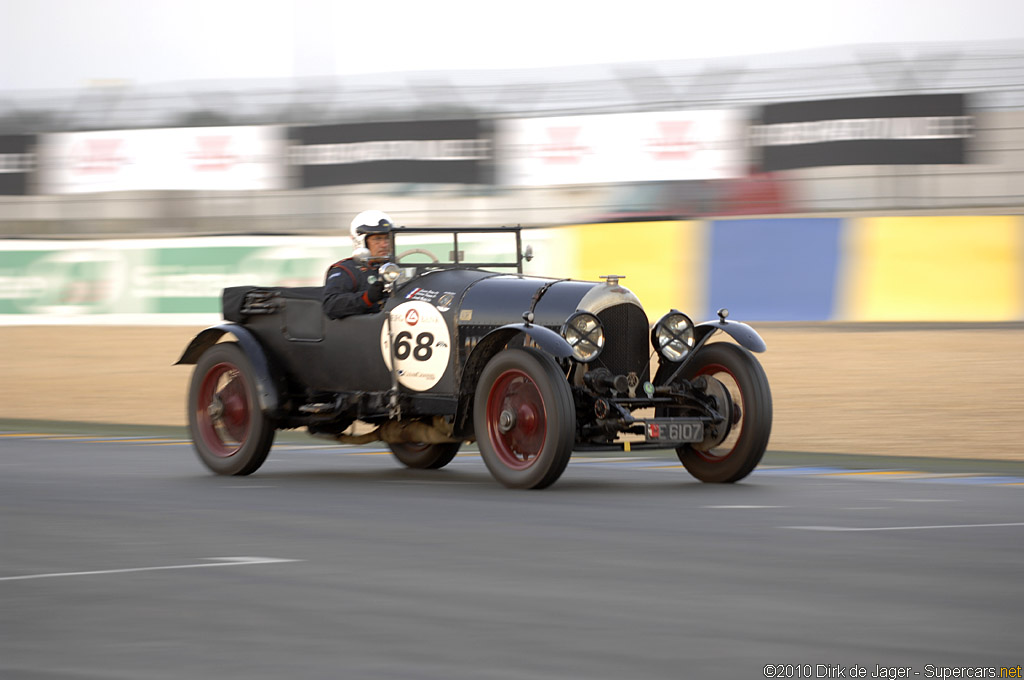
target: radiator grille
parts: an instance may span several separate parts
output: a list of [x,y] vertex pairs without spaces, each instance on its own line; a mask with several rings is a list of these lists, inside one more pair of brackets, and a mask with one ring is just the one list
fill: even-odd
[[596,314],[604,326],[606,342],[603,352],[593,365],[606,367],[615,375],[626,375],[632,371],[643,379],[650,379],[647,375],[650,355],[650,330],[647,317],[643,309],[634,304],[625,303],[610,307]]

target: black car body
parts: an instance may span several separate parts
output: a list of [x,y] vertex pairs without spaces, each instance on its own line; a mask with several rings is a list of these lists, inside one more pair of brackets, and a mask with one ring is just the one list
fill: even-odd
[[[686,468],[703,481],[730,482],[744,477],[758,464],[767,444],[772,419],[770,390],[762,368],[750,352],[766,349],[760,337],[747,325],[728,320],[724,309],[717,320],[695,326],[683,313],[672,311],[652,327],[639,299],[611,275],[598,282],[524,276],[521,231],[517,228],[438,230],[396,228],[390,233],[392,254],[401,251],[405,238],[442,239],[450,249],[443,260],[429,249],[413,248],[380,268],[390,290],[384,312],[330,320],[321,309],[322,288],[240,287],[224,289],[224,323],[204,330],[189,345],[178,363],[196,364],[188,399],[190,429],[199,457],[220,474],[249,474],[264,462],[277,429],[303,428],[353,444],[381,439],[409,467],[439,468],[451,461],[462,442],[476,440],[489,470],[508,487],[541,488],[559,479],[573,450],[593,448],[675,448]],[[501,257],[466,258],[461,248],[469,238],[505,237],[510,245]],[[739,343],[707,342],[719,330]],[[431,261],[409,265],[409,260],[425,257]]]

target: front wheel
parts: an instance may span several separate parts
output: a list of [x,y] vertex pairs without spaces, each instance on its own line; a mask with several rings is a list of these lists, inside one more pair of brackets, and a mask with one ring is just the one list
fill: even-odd
[[236,342],[216,344],[201,356],[192,375],[188,400],[188,423],[194,447],[201,461],[213,472],[223,475],[249,475],[263,464],[273,443],[275,428],[259,407],[255,375],[249,360]]
[[492,358],[481,373],[474,400],[473,417],[475,433],[482,458],[493,476],[506,487],[536,489],[545,488],[556,481],[567,466],[575,439],[575,409],[571,390],[565,376],[549,356],[531,348],[502,350]]
[[390,443],[389,447],[396,458],[407,467],[415,469],[440,469],[452,461],[460,448],[461,442],[451,443]]
[[704,482],[731,483],[746,477],[759,463],[767,447],[773,418],[771,393],[764,370],[751,352],[739,346],[727,343],[712,343],[701,348],[684,371],[682,377],[692,380],[703,376],[707,378],[707,394],[712,397],[716,409],[726,417],[726,422],[708,429],[704,442],[683,445],[677,448],[677,454],[684,467],[696,478]]

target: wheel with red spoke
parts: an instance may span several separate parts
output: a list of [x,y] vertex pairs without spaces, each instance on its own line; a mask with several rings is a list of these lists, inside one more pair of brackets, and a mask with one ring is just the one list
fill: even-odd
[[396,458],[407,467],[415,469],[440,469],[452,461],[460,448],[461,442],[445,443],[406,443],[390,443],[389,447]]
[[721,422],[705,428],[704,441],[677,447],[677,454],[686,469],[695,477],[703,482],[724,483],[735,482],[747,476],[759,463],[767,447],[773,418],[771,393],[763,367],[746,348],[728,343],[712,343],[702,347],[685,368],[682,376],[701,385],[700,378],[704,378],[704,396],[723,418]]
[[194,447],[201,461],[214,472],[225,475],[247,475],[257,470],[265,461],[274,439],[275,428],[259,407],[254,372],[248,359],[236,343],[221,343],[215,345],[201,356],[193,373],[189,390],[188,413],[189,428]]
[[575,437],[575,410],[571,390],[564,374],[550,356],[531,348],[504,350],[495,355],[485,367],[479,379],[474,401],[474,428],[483,460],[495,478],[508,488],[544,488],[555,482],[563,472],[571,455]]

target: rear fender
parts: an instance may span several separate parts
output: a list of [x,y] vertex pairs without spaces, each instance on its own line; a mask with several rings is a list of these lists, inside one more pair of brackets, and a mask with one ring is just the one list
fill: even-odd
[[238,344],[252,365],[260,407],[263,412],[270,415],[276,414],[279,408],[279,391],[264,348],[250,331],[242,326],[231,323],[225,323],[202,330],[190,343],[175,365],[196,364],[203,353],[215,344],[224,334],[230,334],[237,340]]

